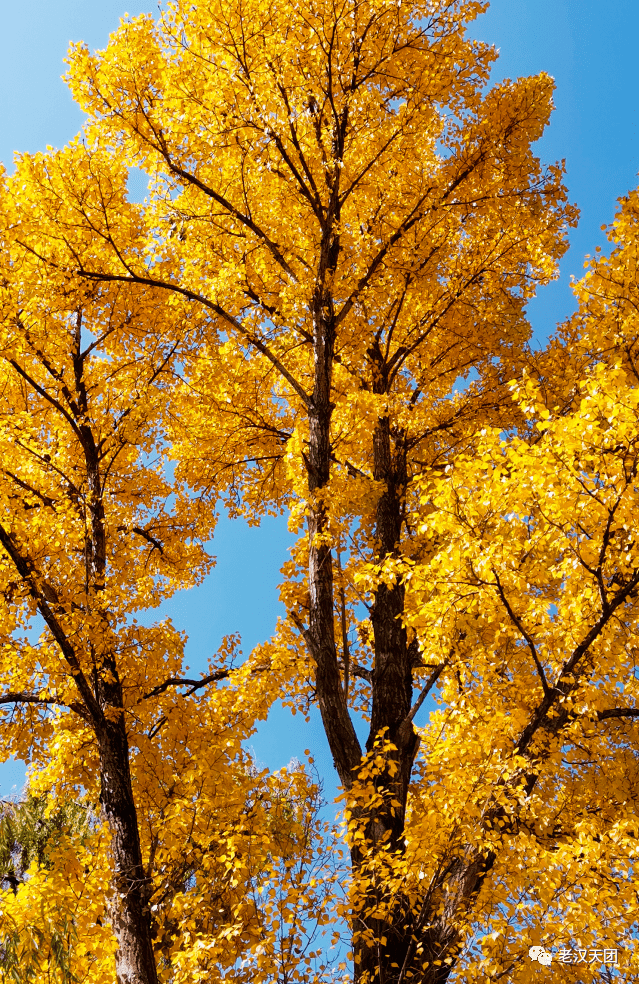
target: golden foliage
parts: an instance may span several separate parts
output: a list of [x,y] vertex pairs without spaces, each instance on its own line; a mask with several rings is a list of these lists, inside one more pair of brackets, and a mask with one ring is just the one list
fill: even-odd
[[[637,457],[636,194],[625,201],[611,233],[615,246],[576,287],[581,309],[540,355],[527,351],[526,303],[554,274],[577,210],[566,202],[562,164],[542,166],[531,149],[551,116],[553,83],[546,75],[487,85],[495,51],[468,38],[466,27],[485,7],[474,0],[196,3],[174,0],[156,21],[147,15],[121,23],[103,53],[76,46],[69,53],[69,86],[89,118],[83,135],[62,150],[22,157],[2,190],[2,557],[2,683],[8,751],[31,758],[34,789],[79,790],[101,804],[115,862],[112,908],[118,981],[328,979],[333,972],[311,939],[330,924],[351,923],[355,977],[359,984],[537,979],[528,946],[630,947],[635,901],[635,596],[639,575],[633,531]],[[226,640],[205,678],[182,676],[183,638],[168,621],[146,627],[135,616],[205,577],[218,500],[251,522],[287,508],[297,541],[280,590],[287,612],[275,637],[234,667],[235,639]],[[303,711],[316,700],[344,793],[344,840],[352,862],[346,897],[339,901],[337,853],[329,862],[314,786],[301,770],[267,777],[255,773],[242,745],[277,697]],[[36,872],[12,901],[15,921],[42,889]],[[148,177],[145,202],[130,201],[127,166]],[[429,692],[438,703],[425,728],[415,722]],[[119,801],[110,784],[115,761],[124,779]],[[371,726],[361,748],[353,712]],[[143,936],[156,944],[155,965],[144,956]],[[589,965],[574,971],[585,982],[600,970]],[[35,643],[34,616],[45,628]]]

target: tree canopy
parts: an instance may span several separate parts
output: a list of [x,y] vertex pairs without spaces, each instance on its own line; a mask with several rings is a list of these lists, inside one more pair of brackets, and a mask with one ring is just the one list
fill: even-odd
[[[530,351],[526,303],[555,273],[578,213],[565,196],[563,163],[541,165],[532,148],[551,116],[553,83],[546,75],[489,85],[494,49],[471,40],[466,29],[485,5],[461,0],[208,4],[176,1],[157,20],[145,15],[122,23],[103,53],[72,47],[67,80],[88,121],[82,135],[61,151],[22,157],[2,188],[2,478],[3,704],[8,749],[34,762],[32,786],[101,804],[95,851],[103,880],[89,917],[107,944],[75,947],[79,969],[93,981],[318,980],[353,977],[358,984],[533,981],[546,948],[589,955],[566,978],[585,981],[632,972],[628,961],[636,912],[635,611],[639,572],[632,522],[637,492],[636,193],[623,202],[611,231],[612,255],[596,258],[578,289],[579,311],[540,352]],[[298,537],[280,589],[286,612],[274,637],[240,660],[235,637],[226,640],[203,677],[185,676],[182,636],[168,621],[144,627],[135,616],[206,576],[218,502],[236,517],[286,511]],[[255,770],[243,744],[277,697],[300,709],[317,702],[341,787],[346,877],[337,834],[321,824],[317,784],[299,767],[270,777]],[[336,940],[349,928],[351,955],[343,962],[313,940],[332,927]],[[127,181],[132,165],[149,176],[145,202],[131,201]],[[15,908],[44,890],[34,871],[9,901]]]

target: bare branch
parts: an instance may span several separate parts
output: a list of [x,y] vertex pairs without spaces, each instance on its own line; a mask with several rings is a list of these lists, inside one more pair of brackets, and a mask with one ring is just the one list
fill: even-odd
[[507,611],[509,616],[528,645],[539,676],[542,684],[544,694],[547,698],[551,692],[541,663],[539,659],[536,647],[532,638],[523,625],[520,618],[516,614],[509,603],[498,575],[493,567],[493,573],[498,591],[503,604]]
[[186,695],[189,696],[213,682],[217,682],[230,676],[230,670],[220,670],[199,679],[179,678],[169,678],[159,685],[148,692],[139,699],[137,703],[141,702],[164,693],[170,687],[177,687],[186,686],[190,688]]
[[448,661],[437,666],[430,675],[416,702],[411,709],[406,719],[407,722],[412,722],[427,696],[437,681],[443,670],[448,665]]
[[639,718],[639,708],[614,708],[596,712],[599,721],[616,718]]
[[139,527],[132,527],[132,532],[136,533],[142,537],[148,542],[151,543],[154,549],[158,549],[161,555],[164,555],[164,549],[161,543],[147,531]]

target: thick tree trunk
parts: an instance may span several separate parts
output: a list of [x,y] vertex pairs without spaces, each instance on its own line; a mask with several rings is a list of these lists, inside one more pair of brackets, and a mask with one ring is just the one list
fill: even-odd
[[348,711],[346,698],[341,681],[334,632],[334,576],[331,544],[328,540],[327,505],[322,497],[330,476],[330,424],[332,407],[330,403],[330,367],[332,360],[332,325],[323,319],[319,326],[319,338],[316,347],[316,383],[310,419],[309,462],[309,585],[310,601],[309,636],[311,651],[315,664],[316,689],[322,720],[339,778],[345,788],[350,788],[354,777],[353,772],[361,758],[360,746]]
[[[405,591],[402,582],[379,585],[371,613],[374,638],[374,663],[371,678],[371,725],[366,751],[383,746],[382,764],[373,779],[374,791],[370,804],[360,803],[351,814],[365,838],[354,843],[351,850],[354,896],[352,921],[356,984],[446,984],[455,965],[460,941],[457,919],[476,896],[491,865],[479,857],[462,855],[450,863],[429,887],[429,895],[416,903],[396,889],[391,904],[380,917],[380,909],[388,904],[388,884],[380,873],[384,865],[399,865],[405,850],[405,818],[411,773],[419,742],[411,718],[413,654],[403,622]],[[334,628],[335,608],[332,551],[326,490],[330,479],[331,375],[335,334],[330,297],[317,295],[315,310],[314,336],[315,384],[309,415],[308,479],[309,483],[309,569],[310,614],[307,641],[316,666],[316,692],[325,730],[339,778],[347,791],[354,787],[363,755],[348,710],[345,690],[341,680]],[[376,561],[380,562],[399,554],[407,483],[407,453],[403,433],[392,434],[389,417],[379,418],[373,438],[374,478],[382,487],[375,518]]]
[[[380,585],[376,591],[371,617],[374,636],[374,663],[372,675],[371,723],[367,751],[371,751],[380,738],[392,746],[384,754],[384,766],[375,777],[374,784],[379,797],[366,825],[366,843],[373,855],[389,852],[397,862],[405,851],[404,830],[407,798],[412,767],[419,742],[410,718],[412,699],[412,667],[407,635],[402,619],[404,608],[404,586],[399,582]],[[408,900],[397,893],[391,911],[386,919],[372,919],[366,914],[377,911],[382,901],[372,886],[361,898],[355,923],[355,980],[393,984],[414,967],[410,966],[410,952],[415,918]],[[376,560],[380,562],[398,553],[406,487],[406,457],[401,438],[393,450],[388,416],[379,420],[373,437],[374,477],[384,487],[376,508]],[[355,880],[362,878],[373,886],[375,881],[367,877],[367,861],[356,848],[352,853]]]
[[157,984],[157,972],[153,949],[149,903],[150,885],[143,866],[136,810],[133,797],[129,761],[129,750],[122,710],[112,720],[106,719],[96,728],[100,759],[101,803],[102,815],[111,835],[111,849],[113,864],[112,893],[110,912],[113,929],[118,945],[116,956],[116,973],[118,984]]
[[[403,623],[405,592],[403,584],[397,581],[389,585],[381,583],[376,592],[371,618],[374,635],[374,660],[371,725],[367,748],[371,748],[378,735],[384,733],[397,749],[395,759],[399,768],[392,785],[393,797],[402,805],[389,820],[394,849],[402,849],[406,802],[411,771],[419,742],[409,716],[412,703],[412,668],[406,630]],[[378,422],[373,442],[375,479],[383,483],[384,490],[377,504],[375,539],[377,544],[377,562],[398,554],[407,482],[406,455],[401,438],[395,450],[391,447],[390,423],[386,416]]]

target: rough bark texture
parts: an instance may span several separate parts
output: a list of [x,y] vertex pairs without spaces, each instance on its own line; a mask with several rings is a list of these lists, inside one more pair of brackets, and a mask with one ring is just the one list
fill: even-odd
[[[116,971],[118,984],[157,984],[157,974],[152,942],[149,902],[150,890],[149,880],[143,867],[136,811],[132,790],[129,762],[129,750],[123,714],[121,711],[114,719],[105,718],[96,729],[100,758],[101,800],[102,815],[111,833],[111,847],[113,862],[113,895],[110,906],[110,915],[118,946],[116,957]],[[120,689],[119,680],[110,686]]]
[[[354,772],[361,759],[361,750],[348,709],[346,697],[341,681],[334,630],[334,576],[331,544],[328,540],[327,512],[324,494],[330,477],[331,457],[331,389],[336,329],[332,284],[340,252],[339,227],[339,168],[335,168],[329,203],[323,216],[321,245],[312,306],[314,375],[314,385],[309,411],[309,446],[308,467],[309,509],[309,576],[310,610],[308,640],[316,667],[316,688],[321,715],[336,769],[342,784],[347,790],[353,784]],[[336,157],[341,157],[343,137],[348,121],[344,114],[341,131],[342,141],[337,134],[334,150]]]
[[[368,820],[365,837],[374,850],[378,845],[398,856],[405,850],[404,830],[408,790],[413,763],[419,742],[410,717],[412,701],[412,667],[406,630],[402,621],[404,606],[404,588],[401,582],[378,586],[371,614],[374,637],[374,663],[372,676],[371,725],[366,751],[371,751],[378,736],[383,735],[395,748],[385,756],[385,767],[375,778],[375,790],[383,794],[382,807],[378,806]],[[396,898],[392,919],[385,921],[367,918],[365,913],[377,910],[380,902],[372,889],[363,897],[358,923],[355,928],[356,979],[367,981],[397,981],[405,965],[414,928],[414,919],[408,899]],[[374,476],[383,489],[377,504],[375,536],[377,562],[396,555],[399,546],[407,478],[405,450],[401,434],[392,442],[389,417],[379,419],[373,438]],[[354,864],[361,867],[361,860],[355,851]],[[385,946],[378,945],[381,938],[387,942]]]

